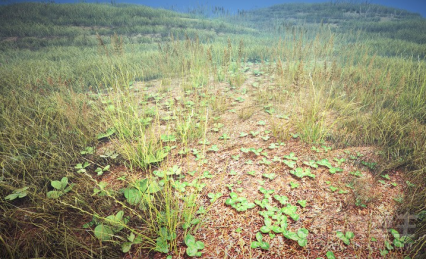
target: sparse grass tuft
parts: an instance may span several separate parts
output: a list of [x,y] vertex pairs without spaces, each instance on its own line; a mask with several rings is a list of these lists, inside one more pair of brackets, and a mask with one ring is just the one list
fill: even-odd
[[257,110],[255,106],[245,106],[243,107],[237,111],[238,118],[244,121],[245,121],[251,118],[256,111]]

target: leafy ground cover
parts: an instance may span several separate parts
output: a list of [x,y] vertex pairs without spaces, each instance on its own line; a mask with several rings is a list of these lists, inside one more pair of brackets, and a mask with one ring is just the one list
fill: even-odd
[[[217,257],[248,258],[265,257],[272,258],[325,257],[329,249],[338,258],[344,256],[363,257],[379,257],[386,248],[385,243],[393,241],[389,231],[392,227],[392,215],[397,211],[398,202],[394,199],[402,194],[405,184],[401,171],[394,171],[385,184],[378,183],[369,168],[361,163],[365,161],[380,161],[376,147],[364,147],[333,148],[333,144],[325,142],[317,148],[289,135],[285,139],[274,137],[272,129],[274,123],[289,123],[290,131],[297,130],[292,124],[292,114],[288,120],[279,117],[280,113],[269,114],[259,105],[249,118],[242,118],[238,115],[248,106],[255,106],[258,93],[269,81],[268,75],[257,77],[252,74],[258,66],[251,63],[245,75],[246,81],[237,89],[227,84],[210,82],[206,87],[195,89],[187,98],[193,99],[202,96],[200,101],[219,94],[226,98],[229,105],[227,110],[205,123],[205,137],[208,141],[194,142],[187,145],[177,144],[162,164],[161,168],[179,167],[183,188],[173,187],[183,193],[190,192],[190,183],[196,181],[203,183],[197,208],[201,207],[206,209],[204,213],[197,214],[200,222],[194,235],[196,240],[203,241],[204,247],[200,251],[204,257]],[[173,90],[164,94],[164,104],[170,99],[180,100],[174,106],[184,107],[183,97]],[[273,109],[291,115],[287,103],[292,102],[289,96],[282,104],[275,104]],[[146,90],[148,94],[158,89],[158,81],[148,83],[154,85]],[[184,256],[187,247],[182,244],[177,248],[179,256]],[[241,132],[259,132],[258,135],[241,136]],[[392,250],[394,256],[401,256],[402,250]],[[235,101],[234,96],[241,96],[245,102]],[[254,79],[260,83],[256,88],[251,85]],[[223,125],[217,132],[214,127],[219,123]],[[298,183],[298,188],[292,188],[290,183]],[[296,162],[290,166],[287,163],[288,159]],[[230,136],[226,141],[220,137],[224,135]],[[336,173],[330,168],[340,168]],[[265,121],[264,125],[259,125],[258,121]],[[182,149],[190,150],[183,155]],[[144,93],[142,84],[139,92]],[[166,109],[163,114],[171,113]],[[214,146],[216,151],[209,151]],[[272,143],[276,148],[270,148]],[[276,177],[266,177],[272,174]]]

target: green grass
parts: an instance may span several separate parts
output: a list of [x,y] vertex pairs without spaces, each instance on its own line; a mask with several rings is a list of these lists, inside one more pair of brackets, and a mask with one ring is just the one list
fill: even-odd
[[[136,254],[156,251],[171,255],[178,254],[180,243],[186,243],[188,257],[202,253],[205,245],[193,238],[201,226],[205,214],[222,200],[221,187],[208,195],[212,202],[205,212],[199,210],[204,198],[203,189],[213,179],[224,178],[223,174],[202,169],[211,163],[212,156],[225,150],[224,146],[236,139],[253,142],[248,148],[239,146],[233,160],[252,161],[243,166],[262,166],[268,169],[282,159],[267,156],[281,147],[280,141],[314,144],[318,157],[332,151],[325,147],[326,142],[338,147],[374,146],[380,149],[384,162],[370,170],[379,175],[387,175],[395,169],[402,169],[409,184],[405,189],[401,209],[417,214],[425,210],[426,126],[426,69],[426,48],[420,32],[425,21],[415,14],[374,5],[356,4],[288,4],[210,19],[141,6],[94,4],[48,4],[24,3],[0,6],[0,40],[0,166],[0,229],[1,257],[20,258],[43,257],[76,258],[123,256],[121,250],[131,249]],[[286,208],[273,209],[270,195],[264,193],[264,199],[257,202],[275,213],[273,225],[268,215],[264,217],[264,225],[252,240],[252,248],[270,249],[268,241],[273,239],[271,229],[303,247],[307,244],[305,228],[290,232],[281,212],[298,219],[289,203]],[[283,161],[296,177],[313,182],[315,176],[292,153]],[[238,121],[258,126],[256,131],[241,129],[241,139],[231,134],[233,128],[220,124],[221,118],[232,113],[233,109]],[[363,179],[352,180],[355,206],[368,206],[376,197],[362,190]],[[304,158],[313,171],[319,166],[339,176],[342,159],[334,158],[339,164],[315,158]],[[255,207],[241,194],[232,192],[226,203],[241,212]],[[249,178],[264,177],[262,184],[274,182],[280,175],[271,169],[263,172],[241,169],[250,174]],[[337,235],[349,247],[351,235],[346,230]],[[187,172],[179,172],[180,165],[193,162],[195,168]],[[302,190],[304,182],[289,182],[295,190]],[[425,226],[422,222],[417,229],[417,236],[425,234]],[[412,253],[426,246],[419,238]],[[333,183],[333,189],[345,194],[341,183]],[[225,171],[231,162],[221,159]],[[265,147],[255,144],[269,141]],[[95,147],[92,153],[87,147]]]

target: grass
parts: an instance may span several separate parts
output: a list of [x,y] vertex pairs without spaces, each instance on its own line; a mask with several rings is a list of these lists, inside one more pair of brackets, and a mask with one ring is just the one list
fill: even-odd
[[[354,255],[361,258],[420,254],[424,246],[424,224],[419,221],[411,250],[393,228],[398,224],[385,217],[407,211],[421,216],[425,209],[425,199],[426,87],[424,45],[416,33],[401,34],[406,27],[420,28],[424,21],[414,14],[374,5],[341,3],[283,5],[211,19],[141,6],[92,4],[46,4],[25,3],[2,6],[0,70],[0,209],[2,213],[0,220],[0,257],[13,258],[51,257],[72,258],[124,257],[127,252],[134,256],[200,256],[222,257],[226,255],[249,257],[275,255],[281,258],[293,258],[300,255],[321,257]],[[294,21],[291,25],[276,18],[267,19],[264,13],[272,11]],[[53,19],[56,13],[61,13],[62,20]],[[385,32],[380,36],[373,34],[379,29]],[[325,13],[329,18],[320,22]]]

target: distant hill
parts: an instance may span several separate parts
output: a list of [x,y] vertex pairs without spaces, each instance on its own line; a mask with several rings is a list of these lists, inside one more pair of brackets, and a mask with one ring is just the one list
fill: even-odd
[[269,7],[248,11],[240,12],[239,15],[247,18],[255,24],[262,26],[264,22],[267,22],[273,20],[274,22],[283,21],[290,23],[300,22],[311,23],[328,23],[337,24],[350,21],[357,21],[372,22],[407,19],[414,19],[423,18],[420,14],[408,12],[409,11],[372,4],[359,4],[343,2],[344,3],[293,3],[276,5]]
[[298,25],[309,26],[316,24],[328,24],[333,29],[343,32],[349,30],[362,30],[366,32],[396,39],[406,40],[422,44],[426,42],[426,20],[420,14],[394,8],[373,4],[360,3],[360,4],[344,2],[340,3],[294,3],[275,5],[270,7],[247,11],[240,11],[237,16],[230,18],[232,21],[265,31],[279,31],[289,27]]
[[257,34],[265,32],[280,32],[292,27],[302,25],[306,27],[322,24],[330,25],[332,29],[337,31],[360,30],[370,33],[373,37],[379,36],[422,44],[426,42],[426,20],[421,15],[403,10],[372,4],[334,3],[304,3],[282,4],[250,11],[240,11],[234,16],[227,15],[210,19],[195,15],[176,12],[168,10],[151,8],[143,5],[81,3],[73,4],[35,3],[27,3],[0,5],[0,49],[17,48],[36,49],[47,46],[93,46],[98,44],[96,35],[109,36],[116,34],[122,36],[125,43],[145,43],[162,42],[172,35],[181,39],[186,37],[197,38],[204,42],[214,40],[219,36],[235,34]]
[[22,47],[36,48],[36,46],[55,45],[91,45],[96,44],[96,34],[103,35],[111,35],[115,34],[128,36],[124,39],[133,43],[140,43],[156,41],[160,42],[172,34],[183,38],[186,33],[189,37],[202,36],[206,38],[212,38],[219,34],[234,33],[253,33],[255,30],[229,24],[224,21],[201,20],[190,15],[162,9],[156,9],[141,5],[120,4],[116,5],[87,3],[69,4],[35,3],[20,3],[0,6],[0,41],[4,44]]

